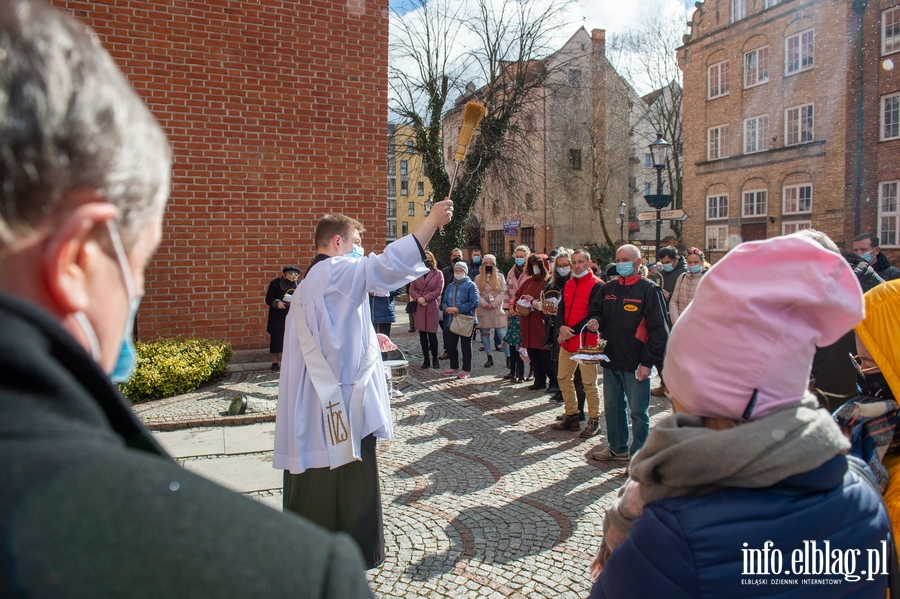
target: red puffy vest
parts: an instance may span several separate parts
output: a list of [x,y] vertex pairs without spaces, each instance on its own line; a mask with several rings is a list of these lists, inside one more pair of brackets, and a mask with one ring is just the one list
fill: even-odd
[[[564,313],[564,324],[571,327],[585,318],[588,313],[590,294],[595,285],[603,283],[591,272],[579,279],[572,276],[563,289]],[[579,331],[575,330],[576,336],[563,343],[561,347],[572,353],[577,353],[579,346]],[[583,340],[583,345],[595,345],[598,338],[597,334],[590,333],[585,330],[586,334]]]

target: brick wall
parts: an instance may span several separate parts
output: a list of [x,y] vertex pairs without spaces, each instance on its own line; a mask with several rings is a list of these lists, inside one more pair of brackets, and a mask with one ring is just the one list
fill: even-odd
[[347,212],[365,224],[364,244],[371,250],[384,243],[388,21],[386,0],[257,0],[154,1],[96,0],[52,2],[93,27],[124,73],[162,124],[174,149],[172,194],[164,222],[163,241],[147,272],[147,292],[137,319],[140,338],[180,335],[226,337],[236,349],[267,347],[265,289],[285,264],[297,264],[304,272],[313,255],[313,232],[317,219],[327,212]]

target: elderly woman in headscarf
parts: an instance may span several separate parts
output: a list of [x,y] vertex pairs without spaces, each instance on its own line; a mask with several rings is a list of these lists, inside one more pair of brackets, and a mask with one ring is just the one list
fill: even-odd
[[[878,490],[861,461],[847,455],[850,445],[837,425],[806,388],[816,346],[833,343],[863,319],[862,292],[848,264],[840,256],[797,234],[740,244],[711,268],[669,337],[664,369],[674,414],[660,421],[630,463],[629,476],[605,514],[603,542],[590,570],[596,578],[590,597],[662,597],[671,598],[772,596],[769,578],[801,578],[813,571],[817,580],[823,579],[821,566],[809,562],[810,542],[827,542],[841,557],[825,556],[842,596],[884,598],[887,585],[889,522]],[[799,584],[778,597],[821,597],[823,589]],[[779,264],[779,278],[768,277],[773,262]],[[846,560],[847,551],[858,551],[859,562]],[[758,585],[742,585],[747,576]],[[881,562],[872,566],[873,553]]]
[[272,359],[271,371],[279,371],[284,337],[285,322],[291,296],[297,287],[297,280],[301,270],[295,266],[287,266],[282,269],[283,276],[273,279],[268,286],[265,301],[269,308],[266,329],[270,336],[270,351]]

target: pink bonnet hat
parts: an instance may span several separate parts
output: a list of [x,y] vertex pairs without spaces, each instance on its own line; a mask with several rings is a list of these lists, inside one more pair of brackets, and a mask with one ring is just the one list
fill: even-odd
[[779,406],[801,400],[806,394],[815,348],[833,344],[864,318],[862,290],[850,267],[840,254],[827,250],[808,238],[794,234],[760,241],[743,243],[732,250],[703,276],[692,301],[671,330],[664,363],[665,381],[673,397],[690,412],[699,416],[749,420],[764,416]]

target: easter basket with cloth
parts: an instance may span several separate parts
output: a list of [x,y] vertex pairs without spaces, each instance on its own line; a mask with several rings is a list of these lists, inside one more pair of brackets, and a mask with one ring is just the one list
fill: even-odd
[[550,291],[543,292],[541,296],[541,307],[544,314],[550,316],[555,316],[558,311],[558,305],[561,300],[561,295],[559,291],[553,290],[548,290]]
[[591,332],[586,329],[586,324],[579,333],[579,348],[577,352],[571,356],[571,359],[581,364],[594,365],[599,364],[604,361],[609,362],[609,359],[604,352],[607,341],[598,337],[597,345],[584,345],[585,335]]

